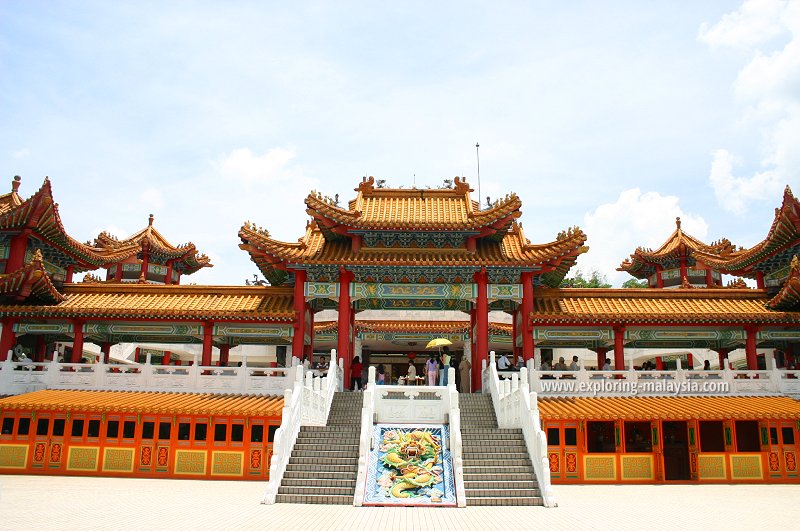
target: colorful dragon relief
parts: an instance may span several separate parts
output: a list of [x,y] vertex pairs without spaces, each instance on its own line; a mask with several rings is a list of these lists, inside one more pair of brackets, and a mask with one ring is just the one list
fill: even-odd
[[423,505],[452,506],[456,505],[455,492],[450,454],[443,443],[447,441],[449,427],[441,425],[414,426],[410,425],[378,425],[374,426],[373,443],[369,469],[369,477],[366,488],[365,505]]

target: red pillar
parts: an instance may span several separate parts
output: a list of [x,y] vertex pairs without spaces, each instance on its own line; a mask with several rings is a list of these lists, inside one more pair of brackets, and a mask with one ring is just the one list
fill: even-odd
[[162,358],[161,365],[169,365],[170,363],[171,352],[166,350]]
[[169,285],[172,284],[173,262],[171,259],[170,261],[168,261],[166,265],[167,269],[165,277],[165,285]]
[[793,345],[792,343],[787,343],[784,349],[785,359],[787,368],[794,367],[796,366]]
[[14,325],[18,322],[18,319],[5,317],[2,321],[2,333],[0,336],[0,361],[5,361],[8,357],[8,352],[13,348],[16,343],[16,336],[13,330]]
[[691,353],[687,353],[687,365],[686,369],[689,370],[693,370],[693,366],[694,364],[693,360],[693,356]]
[[350,349],[350,335],[349,331],[350,327],[351,319],[350,285],[353,274],[342,267],[340,270],[339,280],[340,288],[338,310],[337,354],[343,361],[343,381],[345,390],[350,388],[350,368],[352,359],[352,352]]
[[520,354],[521,349],[517,345],[516,339],[518,334],[517,323],[517,318],[521,313],[519,309],[515,309],[512,313],[512,345],[513,363],[516,368]]
[[719,349],[717,350],[718,356],[719,368],[724,370],[725,366],[725,361],[728,357],[729,349]]
[[6,263],[5,273],[8,274],[22,268],[24,264],[25,255],[27,248],[30,229],[25,229],[19,234],[11,239],[9,246],[9,257]]
[[713,286],[713,282],[712,271],[709,267],[709,269],[706,269],[706,283],[709,288]]
[[109,363],[110,359],[110,355],[111,343],[109,342],[104,342],[102,343],[101,344],[101,352],[103,355],[103,359],[104,363]]
[[602,369],[605,363],[605,359],[607,354],[608,349],[605,347],[598,347],[596,351],[597,356],[596,361],[598,370]]
[[682,284],[684,278],[688,279],[688,275],[686,262],[685,258],[682,258],[680,262],[680,280]]
[[44,362],[45,360],[47,343],[44,335],[39,335],[37,338],[37,342],[36,347],[33,358],[33,362]]
[[220,352],[219,357],[219,366],[227,366],[229,361],[229,355],[230,345],[221,345],[219,348]]
[[310,338],[310,343],[304,346],[304,354],[310,362],[308,363],[313,363],[313,355],[314,331],[314,312],[309,310],[309,315],[308,334]]
[[613,328],[614,334],[614,366],[615,370],[624,370],[624,338],[625,326],[617,326]]
[[208,321],[204,323],[203,338],[203,342],[201,362],[201,366],[209,366],[212,364],[213,340],[213,322]]
[[758,367],[757,357],[756,338],[758,330],[758,326],[745,326],[746,337],[745,350],[748,370],[756,370]]
[[83,321],[75,320],[73,322],[74,330],[71,363],[79,363],[83,356],[82,357],[84,342],[83,329]]
[[123,266],[121,263],[116,265],[115,281],[121,282],[123,277]]
[[488,285],[487,276],[485,268],[481,268],[481,270],[474,275],[474,280],[477,284],[477,298],[475,310],[476,330],[476,345],[477,357],[473,356],[477,363],[478,370],[472,370],[472,376],[473,379],[472,386],[473,391],[480,391],[482,387],[482,377],[480,369],[484,360],[488,360],[488,296],[487,289]]
[[140,363],[141,349],[141,347],[136,347],[134,354],[134,360],[132,360],[136,363]]
[[759,271],[756,272],[757,289],[765,289],[765,283],[764,276],[763,272]]
[[656,265],[656,287],[658,288],[662,288],[664,287],[663,283],[663,279],[662,275],[663,269],[660,265]]
[[534,293],[533,290],[533,272],[525,272],[521,274],[521,279],[523,294],[522,302],[520,311],[522,312],[521,328],[522,336],[522,350],[523,360],[526,362],[534,357],[534,343],[531,322],[531,316],[533,312]]
[[656,359],[656,370],[660,370],[658,371],[664,370],[664,365],[663,360],[661,356],[657,356]]
[[293,326],[294,328],[294,334],[292,340],[292,356],[301,360],[304,352],[306,328],[305,330],[305,318],[307,306],[305,300],[305,294],[304,290],[307,277],[307,272],[301,269],[295,271],[295,281],[293,298],[294,320]]

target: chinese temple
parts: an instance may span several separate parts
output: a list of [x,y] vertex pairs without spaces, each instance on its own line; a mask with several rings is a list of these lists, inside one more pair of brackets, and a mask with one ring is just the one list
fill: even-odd
[[[11,192],[0,197],[0,385],[2,419],[0,472],[269,479],[275,432],[288,421],[289,407],[317,407],[336,372],[341,388],[350,389],[354,357],[369,365],[384,364],[392,384],[433,338],[449,339],[454,357],[470,361],[469,382],[459,381],[459,389],[491,395],[502,428],[499,402],[527,388],[534,393],[523,428],[542,434],[549,471],[545,483],[703,481],[798,482],[795,443],[800,427],[800,389],[794,358],[800,335],[800,204],[788,187],[764,240],[747,249],[722,239],[709,245],[684,232],[678,218],[675,230],[657,250],[638,248],[618,268],[647,283],[647,288],[562,288],[562,282],[587,248],[587,235],[577,227],[564,230],[547,243],[531,243],[523,232],[521,199],[513,193],[482,209],[467,181],[457,177],[442,189],[386,188],[371,177],[363,179],[345,204],[312,191],[304,201],[310,219],[297,242],[282,242],[254,223],[245,222],[237,236],[268,285],[229,286],[181,285],[182,278],[212,264],[192,243],[174,246],[155,228],[152,214],[145,228],[123,240],[102,232],[93,242],[80,243],[65,232],[48,178],[28,200],[19,195],[20,179],[15,176]],[[195,360],[161,357],[158,365],[137,356],[127,365],[115,365],[109,355],[112,345],[168,344],[197,346]],[[268,347],[287,356],[257,366],[243,357],[239,367],[231,364],[230,349],[244,345]],[[341,364],[326,377],[301,368],[303,358],[312,363],[331,347]],[[696,371],[691,355],[669,360],[662,351],[687,352],[698,348],[716,352],[715,366]],[[517,371],[497,371],[491,351],[509,352]],[[554,370],[554,352],[574,354],[578,368]],[[314,397],[296,405],[290,391],[298,381]],[[87,343],[101,347],[98,363],[86,363]],[[633,350],[653,353],[646,365],[629,357]],[[53,354],[54,344],[68,345],[63,361]],[[676,393],[669,386],[677,382],[688,391]],[[723,274],[736,279],[723,286]]]

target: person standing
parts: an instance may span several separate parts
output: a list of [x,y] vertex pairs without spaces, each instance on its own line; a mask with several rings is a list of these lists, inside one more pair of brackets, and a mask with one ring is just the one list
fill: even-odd
[[408,385],[416,385],[416,381],[417,375],[416,368],[412,360],[409,360],[409,363],[407,375],[407,381]]
[[462,355],[462,357],[458,367],[460,376],[460,387],[459,392],[466,393],[470,393],[470,375],[471,363],[467,359],[466,355]]
[[385,381],[385,367],[382,363],[377,366],[376,371],[377,375],[376,377],[377,385],[384,385]]
[[451,358],[448,347],[445,346],[441,355],[440,371],[439,380],[439,385],[446,386],[448,385],[448,370],[450,366]]
[[359,356],[354,357],[350,368],[351,372],[351,381],[350,390],[353,391],[357,389],[359,390],[363,390],[362,379],[362,372],[363,366],[360,360]]
[[432,352],[426,362],[426,367],[427,385],[431,386],[435,386],[437,382],[437,378],[439,374],[439,361]]

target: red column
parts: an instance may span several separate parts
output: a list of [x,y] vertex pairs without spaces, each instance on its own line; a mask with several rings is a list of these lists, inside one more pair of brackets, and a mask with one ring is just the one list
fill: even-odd
[[706,281],[707,287],[712,287],[713,285],[712,271],[709,267],[709,269],[706,269]]
[[173,262],[171,259],[170,261],[168,261],[166,265],[167,269],[165,277],[165,285],[169,285],[172,284]]
[[301,360],[304,352],[305,322],[306,306],[304,290],[308,272],[304,270],[295,270],[295,280],[293,300],[294,318],[294,334],[292,340],[292,356]]
[[686,369],[689,370],[693,370],[693,366],[694,364],[693,360],[693,356],[691,353],[687,353],[687,365]]
[[596,360],[597,362],[597,366],[598,370],[602,369],[605,363],[605,359],[607,354],[608,349],[605,347],[598,347],[596,351],[597,356]]
[[122,281],[123,273],[123,266],[120,262],[120,264],[117,264],[116,268],[115,279],[116,281],[121,282]]
[[350,388],[350,369],[352,354],[350,347],[349,331],[351,320],[350,286],[352,277],[352,273],[346,270],[342,267],[340,270],[340,276],[339,280],[340,288],[338,310],[337,354],[343,361],[343,381],[345,390]]
[[765,289],[765,285],[764,276],[763,272],[759,271],[756,272],[757,289]]
[[795,359],[793,345],[792,343],[787,343],[784,349],[786,364],[787,368],[795,367]]
[[686,261],[683,257],[680,262],[680,282],[682,283],[685,277],[688,282],[688,277]]
[[521,322],[522,326],[522,353],[524,361],[526,362],[534,357],[534,343],[531,322],[531,315],[533,311],[534,294],[533,287],[533,272],[526,272],[521,274],[521,279],[523,294],[522,302],[521,306],[522,318]]
[[517,345],[517,341],[516,341],[518,329],[517,328],[517,318],[520,313],[519,309],[515,309],[512,313],[512,345],[513,363],[516,368],[520,354],[520,349]]
[[482,387],[482,377],[480,368],[483,361],[488,359],[488,296],[487,289],[488,285],[487,276],[485,268],[481,268],[481,270],[474,275],[474,280],[477,284],[477,298],[475,310],[476,330],[476,345],[477,357],[472,357],[478,361],[476,366],[479,370],[473,370],[472,375],[473,379],[472,386],[473,391],[480,391]]
[[663,269],[660,265],[656,265],[656,287],[659,288],[664,288],[662,275]]
[[614,334],[614,366],[615,370],[624,370],[624,338],[625,326],[616,326],[613,328]]
[[229,359],[229,355],[230,345],[221,345],[219,348],[220,352],[219,357],[219,366],[227,366]]
[[169,365],[170,363],[171,352],[166,350],[162,358],[161,365]]
[[13,272],[23,267],[30,231],[29,229],[25,229],[18,235],[11,239],[9,246],[9,257],[6,263],[5,273],[8,274]]
[[210,366],[212,363],[213,341],[213,322],[208,321],[204,323],[203,336],[203,342],[201,362],[201,366]]
[[746,339],[745,350],[748,370],[755,370],[758,368],[757,357],[756,338],[758,330],[757,326],[750,325],[745,327]]
[[35,351],[33,357],[33,362],[41,362],[45,361],[46,349],[47,342],[44,335],[38,335],[37,340]]
[[310,343],[304,346],[304,353],[310,363],[313,363],[313,357],[314,331],[314,312],[309,310],[309,329],[308,334],[310,337]]
[[109,363],[110,359],[110,353],[111,345],[113,345],[109,342],[105,342],[101,343],[101,352],[103,355],[103,359],[104,363]]
[[661,356],[657,356],[656,359],[656,370],[660,370],[658,371],[664,370],[664,365],[663,360]]
[[468,333],[469,337],[471,357],[471,364],[475,369],[474,370],[480,370],[480,364],[478,360],[478,357],[476,345],[476,319],[475,321],[476,312],[474,306],[469,312],[470,320],[469,329]]
[[69,265],[66,269],[65,282],[68,283],[73,283],[74,267],[73,265]]
[[141,349],[140,347],[136,347],[134,354],[134,360],[132,360],[136,363],[140,363]]
[[18,319],[5,317],[2,321],[2,335],[0,335],[0,361],[4,361],[7,359],[9,350],[13,348],[16,343],[16,336],[13,330],[14,324],[18,323]]
[[84,342],[83,329],[82,331],[83,321],[75,320],[73,322],[74,330],[71,363],[78,363],[81,361],[82,357]]
[[729,349],[719,349],[717,350],[718,354],[718,358],[719,366],[720,370],[725,368],[725,361],[728,357]]

